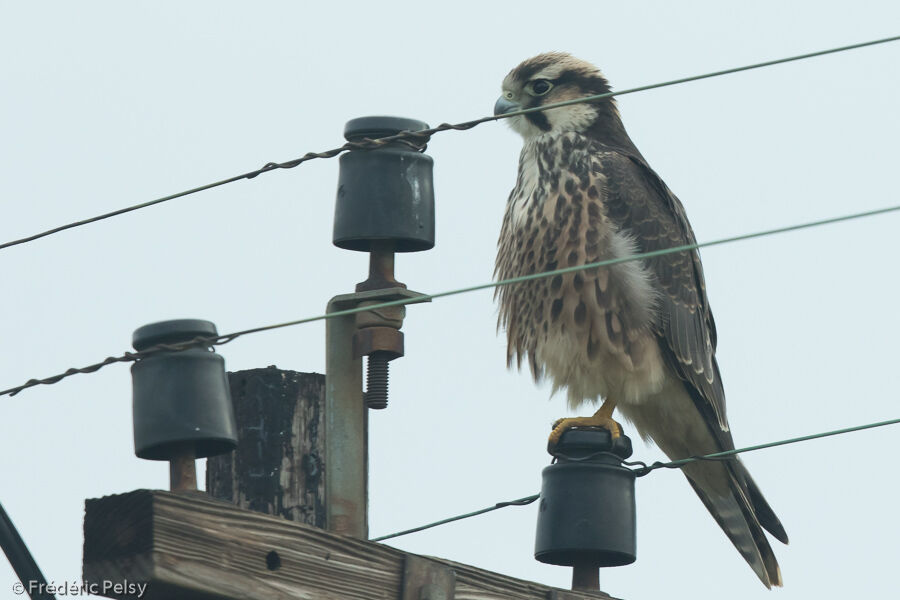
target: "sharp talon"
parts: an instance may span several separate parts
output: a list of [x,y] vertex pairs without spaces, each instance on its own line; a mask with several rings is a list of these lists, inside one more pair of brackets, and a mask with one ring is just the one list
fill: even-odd
[[551,449],[557,445],[563,433],[570,429],[582,427],[596,427],[605,429],[609,431],[613,440],[621,437],[622,433],[621,425],[610,417],[596,414],[591,417],[562,418],[554,422],[552,431],[548,439],[548,445]]
[[609,423],[611,426],[607,428],[610,432],[613,440],[614,440],[622,435],[621,425],[617,422],[611,419],[610,419]]

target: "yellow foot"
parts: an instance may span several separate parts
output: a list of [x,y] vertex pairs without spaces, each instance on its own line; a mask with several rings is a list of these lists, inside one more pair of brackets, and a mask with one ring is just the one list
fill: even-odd
[[563,433],[570,429],[580,427],[597,427],[607,429],[611,434],[613,440],[621,436],[621,427],[619,423],[612,419],[610,415],[602,414],[602,409],[594,415],[590,417],[585,417],[565,418],[557,420],[554,424],[548,441],[551,448],[557,445]]

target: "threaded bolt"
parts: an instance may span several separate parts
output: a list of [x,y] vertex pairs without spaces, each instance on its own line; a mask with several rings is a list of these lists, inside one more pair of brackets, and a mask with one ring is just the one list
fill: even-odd
[[388,401],[389,362],[387,358],[389,353],[381,351],[377,351],[368,356],[367,365],[367,387],[365,395],[365,402],[367,407],[371,409],[386,409]]

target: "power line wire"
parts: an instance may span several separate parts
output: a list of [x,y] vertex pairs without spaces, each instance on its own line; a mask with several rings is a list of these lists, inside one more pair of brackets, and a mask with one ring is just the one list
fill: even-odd
[[96,222],[182,197],[231,183],[242,179],[254,177],[265,171],[261,169],[233,177],[153,200],[120,209],[89,218],[67,224],[22,238],[0,244],[0,250],[26,243],[70,229]]
[[699,243],[688,244],[575,266],[537,273],[430,294],[337,311],[306,318],[248,329],[218,336],[200,336],[189,341],[172,344],[160,344],[139,352],[127,352],[115,357],[111,356],[97,363],[82,368],[71,368],[60,374],[42,379],[31,379],[21,385],[0,391],[0,396],[7,395],[13,396],[30,387],[53,384],[73,375],[94,372],[110,364],[121,362],[132,362],[150,355],[165,351],[179,351],[194,347],[223,345],[245,335],[278,329],[395,306],[426,302],[433,299],[515,284],[538,279],[670,254],[801,230],[900,211],[900,205],[893,206],[745,234]]
[[0,504],[0,550],[2,550],[19,579],[21,586],[13,585],[14,592],[18,595],[26,592],[32,600],[56,600],[56,596],[48,590],[47,582],[31,553],[2,504]]
[[252,179],[263,173],[278,169],[292,169],[307,161],[320,158],[331,158],[349,150],[362,149],[375,149],[394,142],[410,142],[422,149],[434,134],[450,130],[465,131],[484,123],[576,104],[595,102],[603,99],[721,76],[882,44],[900,40],[899,35],[843,46],[696,75],[602,94],[594,95],[498,115],[492,115],[456,124],[443,123],[436,127],[416,132],[406,131],[379,139],[364,139],[345,143],[339,147],[321,152],[310,152],[296,159],[280,163],[271,162],[256,170],[191,189],[60,226],[22,238],[0,244],[0,250],[23,244],[64,231],[141,209],[245,179]]
[[[896,424],[900,424],[900,418],[808,435],[751,446],[728,451],[699,456],[695,456],[665,463],[656,462],[648,466],[641,461],[623,462],[625,466],[639,466],[634,470],[637,477],[644,476],[657,469],[664,468],[680,468],[693,462],[709,460],[727,460],[738,454],[838,435]],[[521,506],[530,504],[539,499],[540,494],[535,494],[517,500],[501,502],[489,507],[436,521],[424,525],[369,539],[370,541],[377,542],[394,538],[425,530],[453,522],[466,519],[509,506]]]
[[369,541],[377,542],[413,533],[457,521],[469,518],[510,506],[522,506],[530,504],[537,500],[541,494],[536,494],[515,500],[503,502],[499,502],[492,506],[481,509],[468,513],[451,517],[417,527],[386,535],[370,539]]
[[683,459],[667,462],[654,462],[651,466],[639,461],[624,462],[626,465],[640,467],[634,470],[639,478],[655,470],[663,468],[670,469],[680,468],[691,463],[701,461],[718,461],[727,460],[739,454],[764,449],[849,433],[892,425],[900,423],[900,418],[876,422],[792,438],[731,450],[699,456],[694,456]]

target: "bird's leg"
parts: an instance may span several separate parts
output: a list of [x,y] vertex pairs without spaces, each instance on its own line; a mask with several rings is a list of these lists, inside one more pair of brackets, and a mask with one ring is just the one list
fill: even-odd
[[554,446],[558,443],[561,436],[566,430],[578,427],[599,427],[609,430],[613,439],[618,438],[621,434],[621,428],[619,424],[611,418],[616,404],[614,400],[607,398],[593,416],[589,417],[561,418],[554,423],[553,430],[549,437],[549,446]]

